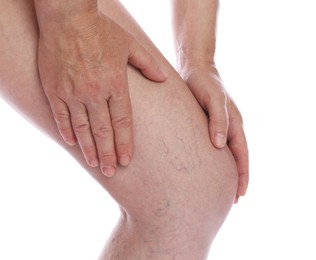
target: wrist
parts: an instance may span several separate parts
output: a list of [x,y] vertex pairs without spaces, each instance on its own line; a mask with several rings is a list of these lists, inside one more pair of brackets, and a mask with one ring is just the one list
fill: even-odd
[[70,28],[78,28],[78,30],[86,30],[86,27],[94,23],[98,16],[98,9],[97,0],[88,0],[66,1],[58,0],[54,1],[46,0],[34,0],[38,22],[41,33],[48,31],[54,30],[55,34],[57,31],[61,31]]
[[71,16],[91,11],[98,8],[98,0],[78,0],[74,1],[54,0],[55,1],[47,0],[34,0],[35,7],[37,12],[37,15],[41,17],[42,19],[63,16]]
[[210,64],[206,63],[202,64],[195,64],[195,63],[182,69],[179,73],[184,81],[186,82],[189,88],[190,88],[195,85],[195,83],[205,79],[210,79],[213,83],[217,83],[219,86],[223,86],[223,84],[219,73],[214,63]]
[[189,76],[187,75],[193,73],[191,72],[197,70],[218,73],[216,67],[214,56],[207,51],[202,51],[192,50],[188,51],[184,50],[181,48],[179,48],[176,55],[177,59],[177,70],[184,80]]
[[177,68],[179,72],[189,70],[187,69],[194,68],[214,68],[216,67],[214,57],[214,51],[210,49],[206,49],[206,48],[202,50],[200,49],[187,48],[179,47],[177,50],[176,54],[177,64]]

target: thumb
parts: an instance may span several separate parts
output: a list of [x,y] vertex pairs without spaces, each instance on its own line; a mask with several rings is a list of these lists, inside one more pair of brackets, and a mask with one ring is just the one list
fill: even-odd
[[227,135],[229,123],[228,117],[228,113],[226,108],[227,107],[217,101],[216,100],[208,109],[210,121],[209,126],[211,139],[214,146],[218,148],[222,148],[226,145],[227,141]]
[[167,78],[167,73],[163,71],[156,61],[154,57],[145,50],[145,48],[140,45],[137,41],[132,41],[129,46],[129,56],[128,60],[130,64],[131,64],[140,70],[145,77],[151,80],[159,82],[165,81]]

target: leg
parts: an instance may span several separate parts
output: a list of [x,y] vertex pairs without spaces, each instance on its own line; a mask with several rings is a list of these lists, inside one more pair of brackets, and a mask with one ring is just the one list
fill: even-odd
[[169,69],[169,78],[164,84],[150,82],[133,69],[129,67],[128,72],[134,119],[134,155],[131,164],[125,168],[119,168],[116,176],[110,179],[103,176],[99,169],[88,167],[78,147],[69,147],[64,144],[56,128],[45,96],[42,90],[37,72],[36,53],[38,34],[34,11],[31,1],[19,0],[15,1],[1,0],[5,7],[0,10],[0,51],[2,55],[0,59],[0,94],[14,107],[34,124],[46,133],[76,158],[81,165],[112,195],[122,209],[122,215],[118,225],[99,259],[129,259],[133,260],[148,259],[168,260],[173,259],[206,259],[210,245],[231,207],[234,199],[237,183],[237,175],[234,161],[228,149],[216,150],[209,140],[206,117],[201,109],[183,82],[134,22],[116,1],[101,1],[102,10],[126,28],[158,58],[164,62]]

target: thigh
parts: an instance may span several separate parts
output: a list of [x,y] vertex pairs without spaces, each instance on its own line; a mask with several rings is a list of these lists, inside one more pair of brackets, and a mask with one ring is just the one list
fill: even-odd
[[[147,80],[136,70],[129,67],[128,72],[130,91],[133,109],[134,127],[134,154],[131,164],[127,167],[119,168],[115,177],[109,179],[103,176],[98,168],[91,168],[87,166],[79,148],[66,146],[59,135],[52,117],[50,109],[39,80],[36,60],[38,33],[34,10],[32,1],[18,0],[1,0],[0,17],[0,54],[0,94],[18,111],[73,155],[84,168],[106,189],[128,214],[141,223],[145,223],[154,219],[159,222],[163,219],[182,219],[180,225],[196,225],[196,218],[191,217],[199,215],[200,220],[217,219],[226,215],[234,199],[234,193],[236,189],[236,169],[234,161],[228,149],[216,150],[210,142],[208,132],[208,123],[204,113],[182,80],[140,29],[116,1],[101,1],[102,10],[125,27],[154,54],[156,58],[165,64],[169,74],[168,80],[163,83],[157,83]],[[219,226],[222,220],[211,223]],[[200,226],[201,230],[211,227]],[[170,226],[175,222],[170,221]]]

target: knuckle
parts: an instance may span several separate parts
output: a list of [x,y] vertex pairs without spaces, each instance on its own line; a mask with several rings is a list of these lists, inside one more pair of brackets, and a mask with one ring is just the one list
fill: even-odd
[[228,129],[228,123],[225,121],[220,121],[218,122],[217,123],[217,127],[218,131],[221,131],[226,133]]
[[90,125],[89,122],[78,122],[73,124],[73,128],[76,133],[80,133],[88,131],[90,129]]
[[60,111],[55,111],[54,113],[53,111],[53,116],[56,122],[59,123],[66,121],[64,120],[69,120],[70,118],[70,116],[68,112]]
[[224,115],[220,118],[217,120],[218,124],[225,126],[228,126],[229,122],[228,116],[226,114]]
[[108,151],[110,152],[103,152],[98,155],[100,161],[105,162],[107,164],[115,164],[116,158],[115,152],[114,151],[112,152]]
[[224,121],[214,121],[212,122],[211,123],[211,128],[213,133],[223,133],[223,134],[227,133],[228,129],[228,123],[227,123]]
[[217,90],[215,93],[209,93],[208,96],[208,100],[213,103],[215,104],[219,104],[222,103],[226,108],[227,102],[227,97],[226,92],[222,89]]
[[100,85],[94,82],[88,82],[85,87],[84,90],[85,93],[81,95],[83,96],[92,98],[98,101],[100,100],[102,95],[100,94],[102,93]]
[[116,86],[120,86],[121,85],[123,81],[123,77],[124,73],[122,69],[118,68],[114,69],[116,70],[111,71],[111,73],[109,77],[109,79],[112,85]]
[[211,121],[213,121],[213,123],[219,125],[223,126],[227,126],[229,123],[228,115],[225,113],[221,114],[223,115],[218,115],[213,117],[213,119],[211,116]]
[[132,120],[131,118],[127,116],[122,116],[124,117],[120,117],[112,120],[112,124],[114,129],[130,128],[132,125]]
[[218,89],[218,93],[219,97],[223,98],[223,99],[227,100],[228,98],[226,91],[223,87],[219,87]]
[[92,129],[92,131],[93,135],[97,138],[101,138],[103,139],[105,138],[112,133],[112,127],[108,125],[104,125],[104,126],[97,127]]
[[156,64],[156,62],[153,56],[150,54],[146,52],[143,52],[144,56],[143,54],[144,60],[147,66],[145,67],[155,67],[153,68],[158,69],[158,64]]
[[54,100],[58,99],[62,99],[67,98],[70,94],[71,96],[71,92],[69,88],[62,84],[57,84],[55,87],[49,88],[45,90],[46,95],[51,99]]

